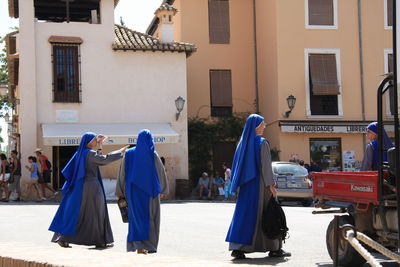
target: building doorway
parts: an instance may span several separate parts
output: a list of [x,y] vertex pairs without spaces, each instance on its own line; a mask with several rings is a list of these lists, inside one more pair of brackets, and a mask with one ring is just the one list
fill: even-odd
[[[236,143],[234,142],[219,142],[213,144],[213,171],[219,173],[219,176],[224,177],[224,171],[222,167],[222,163],[225,162],[231,167],[231,166],[236,148]],[[211,175],[214,177],[215,173]]]
[[65,179],[61,172],[71,158],[77,150],[77,146],[53,146],[53,187],[56,191],[57,190],[61,189],[64,184],[65,180]]

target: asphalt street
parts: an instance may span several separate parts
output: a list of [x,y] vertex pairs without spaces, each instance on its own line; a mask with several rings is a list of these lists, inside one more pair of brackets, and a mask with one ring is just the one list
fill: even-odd
[[[232,262],[228,248],[228,243],[224,242],[234,208],[234,203],[188,202],[179,203],[164,203],[161,207],[161,231],[158,255],[189,258],[196,260],[218,262],[222,264],[236,264],[234,263],[257,265],[263,264],[281,266],[331,266],[332,262],[327,252],[325,244],[325,231],[333,215],[328,214],[322,215],[312,215],[313,207],[284,206],[287,218],[290,236],[284,245],[284,249],[292,253],[292,257],[282,260],[270,259],[263,253],[247,254],[248,259],[241,261]],[[57,208],[57,204],[41,204],[37,205],[28,203],[14,204],[9,203],[0,205],[0,243],[12,242],[13,246],[28,242],[44,248],[48,247],[52,249],[58,245],[50,242],[52,235],[47,229]],[[124,252],[127,229],[127,224],[122,223],[117,205],[112,203],[108,207],[116,246],[103,252],[113,251]],[[73,253],[74,249],[84,249],[84,247],[74,246],[68,253]],[[152,256],[155,262],[157,258]]]

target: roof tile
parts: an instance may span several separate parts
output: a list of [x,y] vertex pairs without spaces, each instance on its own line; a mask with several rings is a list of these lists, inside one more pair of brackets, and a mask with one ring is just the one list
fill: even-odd
[[114,31],[115,35],[114,42],[112,46],[114,50],[151,51],[161,51],[165,52],[167,51],[174,52],[176,51],[181,52],[185,52],[189,56],[196,51],[196,47],[192,44],[180,42],[163,43],[158,39],[150,35],[149,35],[135,31],[120,25],[115,25]]

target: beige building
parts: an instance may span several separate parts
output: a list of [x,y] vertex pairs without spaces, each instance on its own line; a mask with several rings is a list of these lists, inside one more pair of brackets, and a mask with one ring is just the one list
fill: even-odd
[[[315,161],[325,170],[352,170],[363,157],[365,142],[365,126],[376,119],[376,90],[383,74],[390,71],[391,46],[392,38],[391,0],[329,0],[323,1],[311,0],[164,0],[180,10],[176,16],[175,39],[196,43],[199,51],[188,60],[188,117],[228,116],[233,112],[260,112],[268,124],[265,134],[273,148],[280,150],[280,160],[302,159],[306,162]],[[161,28],[155,16],[147,32],[156,36]],[[384,115],[385,120],[391,120],[390,97],[386,96]],[[295,107],[290,112],[288,105],[289,96],[295,96]]]
[[[187,131],[186,86],[186,60],[195,50],[194,45],[172,41],[173,31],[166,31],[161,40],[114,24],[114,8],[118,1],[110,0],[83,0],[71,3],[34,0],[9,0],[10,17],[19,18],[19,32],[10,34],[7,41],[10,76],[10,93],[17,106],[13,118],[15,136],[24,166],[28,156],[32,154],[36,147],[40,147],[53,163],[53,186],[58,189],[64,182],[61,171],[75,151],[83,133],[91,131],[109,136],[104,152],[112,151],[127,144],[135,144],[137,132],[146,127],[154,134],[157,152],[166,159],[166,167],[171,189],[171,197],[175,196],[175,179],[187,179],[188,173]],[[108,193],[112,196],[119,167],[119,161],[101,169]],[[169,20],[162,20],[160,25],[172,23],[175,10],[161,7],[156,12],[160,17],[167,15]],[[28,179],[29,175],[23,167],[23,180]]]

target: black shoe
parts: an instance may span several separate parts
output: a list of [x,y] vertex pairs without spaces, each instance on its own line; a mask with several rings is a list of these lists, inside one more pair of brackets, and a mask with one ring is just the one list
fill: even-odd
[[12,201],[16,202],[20,202],[21,201],[19,197],[16,199]]
[[68,245],[70,244],[64,241],[57,241],[57,244],[62,247],[65,248],[70,248],[72,247]]
[[290,257],[291,255],[291,253],[289,252],[287,252],[281,249],[280,249],[276,251],[270,251],[269,253],[269,257]]
[[237,250],[233,250],[231,254],[231,256],[235,259],[233,260],[239,259],[237,260],[241,259],[245,259],[246,257],[243,251]]

